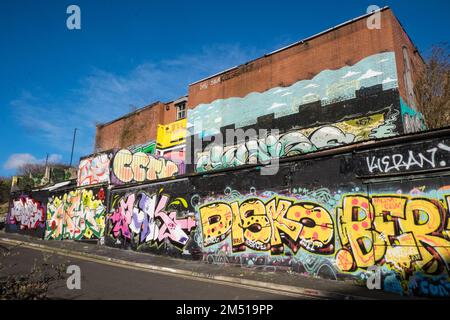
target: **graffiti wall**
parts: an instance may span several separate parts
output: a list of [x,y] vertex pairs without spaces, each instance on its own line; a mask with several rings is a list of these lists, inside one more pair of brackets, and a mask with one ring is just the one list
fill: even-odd
[[90,189],[78,189],[50,194],[47,206],[47,217],[45,233],[45,239],[55,239],[59,240],[63,239],[80,240],[99,239],[104,235],[106,207],[106,192],[104,188],[94,188]]
[[[209,104],[201,104],[188,112],[188,140],[192,152],[191,161],[196,164],[193,169],[198,172],[206,171],[261,161],[281,157],[323,149],[370,139],[378,139],[396,135],[403,132],[394,52],[385,52],[368,57],[352,66],[347,66],[337,70],[327,70],[323,71],[310,80],[301,80],[288,87],[277,87],[261,93],[253,92],[242,98],[231,98],[216,100]],[[257,131],[248,133],[251,141],[245,142],[224,141],[227,129],[240,129]],[[278,133],[261,136],[259,131],[277,129]],[[201,148],[194,143],[196,139],[202,139]],[[217,139],[221,134],[222,140]]]
[[258,167],[231,172],[224,172],[190,179],[192,193],[191,200],[201,232],[195,239],[201,250],[204,261],[216,264],[232,264],[248,268],[258,268],[264,270],[289,270],[312,276],[334,279],[353,279],[364,285],[372,266],[377,266],[382,277],[383,290],[409,295],[444,297],[450,296],[449,268],[450,256],[450,176],[449,172],[450,151],[448,138],[439,139],[435,138],[426,140],[375,148],[332,157],[325,157],[282,164],[277,174],[269,177],[260,175]]
[[105,183],[109,183],[110,175],[110,159],[111,155],[108,153],[104,153],[97,155],[86,158],[80,159],[77,181],[77,186],[85,186],[89,185]]
[[179,172],[184,172],[184,165],[185,159],[186,149],[184,144],[183,144],[171,148],[162,150],[163,149],[158,149],[156,153],[158,157],[162,157],[173,162],[178,163],[182,170],[182,171]]
[[450,141],[448,138],[439,139],[424,141],[414,141],[405,145],[397,146],[393,150],[389,149],[379,149],[359,152],[356,160],[358,163],[355,172],[358,176],[372,176],[403,173],[404,174],[419,172],[427,172],[439,170],[445,168],[449,165]]
[[338,224],[339,243],[341,247],[336,253],[335,260],[339,271],[354,273],[363,272],[373,265],[379,266],[383,275],[383,284],[384,290],[403,294],[439,297],[450,297],[449,268],[450,257],[449,190],[449,177],[442,179],[438,178],[404,182],[393,182],[389,186],[377,184],[370,185],[367,194],[352,195],[344,197],[336,212],[336,217]]
[[418,132],[426,130],[426,126],[423,114],[411,108],[405,103],[403,99],[400,100],[401,104],[401,109],[404,128],[405,133],[411,133]]
[[136,145],[128,147],[128,148],[132,153],[141,152],[142,152],[153,155],[156,151],[156,142],[153,140],[144,144]]
[[5,230],[8,232],[18,232],[42,238],[45,230],[46,212],[47,196],[48,192],[43,191],[39,192],[36,192],[29,195],[19,195],[11,198],[10,209],[7,217]]
[[[382,289],[404,295],[450,297],[449,265],[450,256],[450,137],[428,138],[372,148],[358,147],[353,151],[339,155],[282,163],[277,173],[271,176],[261,176],[259,167],[180,178],[168,182],[131,187],[112,188],[109,209],[106,219],[105,243],[110,246],[200,260],[213,264],[226,264],[269,271],[288,270],[310,276],[336,280],[349,279],[365,284],[371,272],[370,267],[377,266],[382,279]],[[374,115],[372,121],[374,129],[382,118]],[[363,135],[372,132],[369,125],[367,131]]]
[[128,183],[149,181],[159,179],[166,178],[178,175],[183,174],[185,169],[183,163],[173,161],[160,156],[155,156],[141,152],[132,153],[129,149],[123,149],[116,152],[112,160],[111,175],[111,182],[118,185]]
[[244,164],[269,163],[272,159],[303,154],[319,150],[357,142],[374,138],[381,135],[381,131],[387,132],[389,126],[391,127],[389,133],[392,134],[395,132],[395,122],[399,113],[393,114],[387,112],[387,114],[382,113],[366,116],[329,125],[291,131],[287,133],[278,135],[270,134],[263,138],[259,138],[250,139],[246,142],[237,145],[225,146],[215,144],[208,146],[204,152],[197,153],[196,171],[201,172],[232,167]]
[[194,259],[200,252],[198,245],[194,239],[197,228],[197,222],[195,218],[195,213],[185,194],[179,194],[181,190],[188,191],[189,184],[186,180],[163,185],[154,185],[146,187],[130,189],[122,191],[113,191],[111,195],[111,202],[110,211],[106,220],[107,227],[105,243],[109,245],[142,251],[163,253],[174,256],[187,256]]
[[183,119],[164,125],[158,125],[157,138],[157,148],[156,153],[158,156],[177,163],[181,170],[179,174],[184,173],[185,169],[185,153],[186,145],[185,147],[186,137],[186,128],[187,120]]

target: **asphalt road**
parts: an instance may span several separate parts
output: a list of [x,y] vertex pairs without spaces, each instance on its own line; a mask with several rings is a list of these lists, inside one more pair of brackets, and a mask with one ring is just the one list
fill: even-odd
[[100,262],[88,261],[16,246],[0,244],[0,265],[4,267],[0,276],[16,274],[28,274],[35,264],[43,268],[47,264],[47,270],[51,270],[51,265],[76,265],[80,267],[81,273],[81,289],[68,290],[66,280],[71,274],[64,274],[65,279],[58,280],[50,286],[48,297],[56,299],[148,299],[152,300],[159,299],[182,300],[214,300],[218,299],[231,300],[237,300],[246,299],[250,300],[263,299],[267,300],[308,298],[306,297],[284,295],[274,291],[257,289],[245,286],[218,283],[211,280],[198,280],[194,278],[179,277],[168,274],[159,274],[141,270],[134,270],[118,265],[106,265]]

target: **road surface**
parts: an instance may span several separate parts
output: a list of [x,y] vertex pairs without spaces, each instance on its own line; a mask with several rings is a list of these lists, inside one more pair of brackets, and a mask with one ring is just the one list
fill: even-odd
[[148,299],[193,300],[217,299],[232,300],[251,300],[262,299],[267,300],[290,299],[307,299],[308,297],[280,292],[267,289],[261,289],[235,284],[218,283],[212,280],[158,273],[112,264],[107,264],[97,261],[89,261],[41,251],[37,249],[25,248],[8,244],[0,243],[0,263],[4,268],[1,272],[2,276],[9,274],[28,274],[35,263],[39,266],[51,264],[77,265],[81,271],[81,289],[68,290],[66,282],[70,274],[64,274],[64,278],[51,285],[48,296],[53,299]]

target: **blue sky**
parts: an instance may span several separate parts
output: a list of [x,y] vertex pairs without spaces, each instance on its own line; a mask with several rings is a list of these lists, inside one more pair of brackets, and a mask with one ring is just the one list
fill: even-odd
[[[93,153],[95,123],[111,120],[129,111],[131,105],[142,107],[156,100],[169,101],[187,93],[188,84],[207,76],[242,63],[363,14],[369,5],[390,6],[422,53],[426,56],[432,44],[449,40],[449,24],[450,0],[405,1],[355,0],[331,1],[263,1],[228,0],[219,1],[170,0],[164,1],[75,0],[71,1],[55,0],[26,1],[22,0],[5,0],[0,2],[0,115],[1,122],[0,175],[14,175],[17,166],[24,162],[42,162],[49,153],[50,160],[69,162],[73,129],[78,128],[74,157],[75,164],[81,156]],[[81,7],[81,30],[66,29],[67,8],[71,3]]]

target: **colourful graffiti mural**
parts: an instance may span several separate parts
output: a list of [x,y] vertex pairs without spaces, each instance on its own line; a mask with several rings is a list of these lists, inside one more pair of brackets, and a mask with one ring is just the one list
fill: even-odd
[[71,239],[75,240],[90,239],[98,239],[104,235],[106,206],[105,203],[105,192],[103,188],[93,190],[81,189],[70,191],[59,196],[55,195],[49,199],[47,207],[47,219],[45,235],[45,239]]
[[[322,149],[368,140],[393,136],[401,133],[401,121],[395,56],[392,51],[367,57],[352,66],[347,66],[340,69],[323,71],[310,80],[301,80],[288,87],[277,87],[261,93],[253,92],[242,98],[234,97],[216,100],[207,104],[201,104],[188,111],[187,138],[190,144],[198,139],[212,142],[207,145],[202,143],[201,148],[194,144],[193,161],[195,171],[202,172],[248,164],[265,164],[276,158],[312,152]],[[231,129],[235,131],[231,141],[226,137]],[[277,132],[271,133],[272,128],[276,128]],[[245,130],[242,135],[238,130]],[[377,101],[369,100],[378,97]],[[261,130],[269,131],[264,134]]]
[[427,274],[440,274],[448,271],[448,262],[450,262],[450,231],[448,223],[448,208],[450,197],[446,195],[443,200],[401,195],[374,195],[369,197],[361,195],[352,195],[344,198],[341,207],[337,209],[338,228],[340,240],[343,247],[336,253],[336,264],[343,271],[353,271],[359,268],[366,268],[373,265],[385,264],[401,273],[410,273],[416,270],[420,270]]
[[184,165],[173,162],[162,157],[158,158],[142,152],[133,153],[126,149],[122,149],[115,154],[112,163],[112,172],[114,176],[113,182],[121,183],[140,182],[170,177],[179,174],[184,173]]
[[161,150],[157,149],[157,155],[166,159],[180,164],[185,162],[185,153],[186,155],[185,145],[179,145],[177,146],[169,149]]
[[108,226],[108,236],[112,237],[117,244],[133,242],[138,250],[141,245],[158,248],[163,242],[167,240],[175,247],[181,249],[187,244],[191,230],[195,228],[197,224],[193,213],[186,211],[188,207],[186,200],[179,197],[171,200],[169,195],[161,193],[157,193],[150,194],[143,191],[131,193],[122,196],[115,194],[112,203],[112,213],[107,216]]
[[[266,192],[260,195],[253,193],[245,197],[236,192],[237,199],[224,201],[211,198],[198,207],[198,218],[201,222],[203,252],[211,263],[231,263],[271,266],[275,268],[287,265],[311,274],[317,274],[317,270],[324,266],[330,278],[347,277],[365,278],[368,267],[377,266],[383,270],[384,290],[407,294],[448,296],[450,252],[450,195],[440,192],[441,198],[403,194],[334,194],[322,191],[302,193],[296,187],[289,196],[282,196],[272,192]],[[291,263],[277,263],[287,258]]]
[[263,251],[269,251],[273,254],[283,254],[283,244],[287,245],[295,254],[301,247],[311,252],[330,254],[334,253],[334,225],[330,213],[320,205],[310,202],[295,202],[291,199],[276,197],[264,202],[256,198],[247,199],[241,203],[233,202],[229,204],[221,202],[207,204],[199,208],[205,247],[223,241],[231,234],[233,248],[233,252],[245,251],[247,247],[254,250]]
[[31,230],[41,228],[45,225],[45,206],[41,202],[26,196],[22,196],[17,199],[13,199],[8,218],[7,224],[17,225],[20,230],[33,229]]
[[275,118],[298,113],[304,105],[317,101],[323,106],[340,101],[356,98],[357,91],[365,87],[381,86],[382,90],[398,88],[395,56],[394,52],[386,52],[367,57],[352,66],[346,66],[337,70],[324,70],[309,80],[301,80],[287,87],[275,87],[262,93],[252,92],[242,98],[233,97],[216,100],[207,104],[200,104],[193,109],[188,110],[187,130],[189,135],[197,135],[208,136],[220,133],[220,128],[232,125],[237,128],[256,124],[259,117],[273,113]]
[[89,158],[81,159],[79,164],[77,184],[79,186],[83,186],[104,183],[109,183],[109,175],[110,159],[108,154],[101,154]]
[[385,120],[385,114],[378,114],[340,122],[333,125],[324,126],[292,131],[288,133],[280,135],[274,135],[270,134],[262,139],[251,139],[245,143],[224,147],[213,142],[204,152],[197,153],[196,158],[196,171],[201,172],[237,166],[245,164],[269,163],[272,159],[306,153],[322,149],[329,148],[365,140],[375,137],[381,137],[381,133],[390,135],[395,133],[395,125],[392,124],[397,120],[398,113],[391,114],[389,118]]
[[132,153],[141,152],[152,155],[155,154],[156,150],[156,142],[154,141],[150,141],[144,144],[136,145],[128,147],[128,148]]
[[401,111],[402,112],[403,124],[405,133],[411,133],[418,132],[426,130],[426,126],[424,117],[423,117],[422,113],[419,112],[411,108],[405,103],[403,99],[400,99]]

